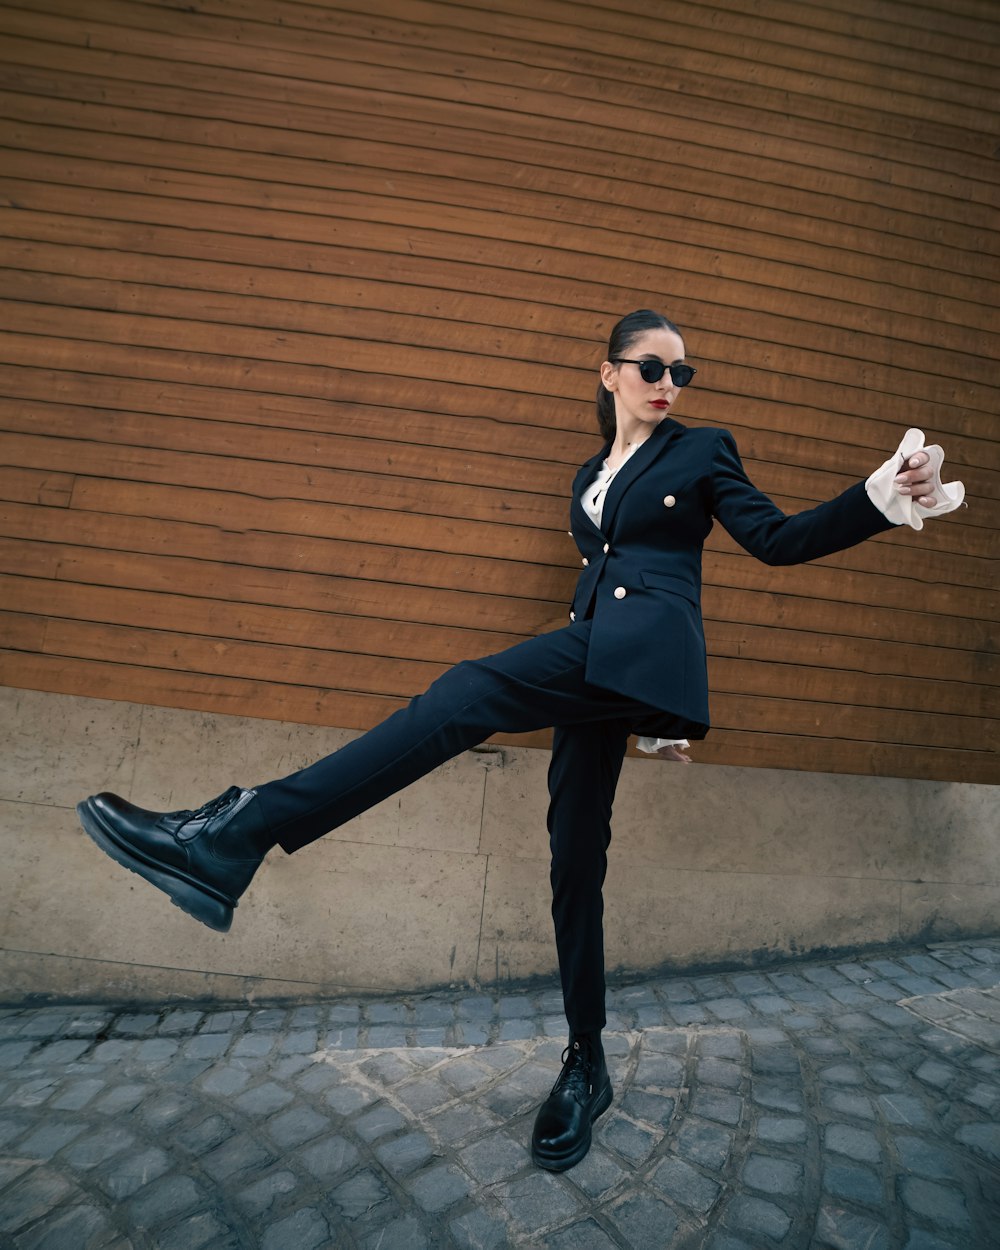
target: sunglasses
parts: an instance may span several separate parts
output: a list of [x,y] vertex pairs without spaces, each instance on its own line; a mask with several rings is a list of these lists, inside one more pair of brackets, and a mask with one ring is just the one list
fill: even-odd
[[638,366],[640,375],[643,381],[647,383],[655,383],[660,381],[666,372],[670,373],[672,383],[678,387],[684,387],[690,384],[697,370],[686,364],[675,364],[667,365],[658,360],[630,360],[622,358],[618,358],[611,363],[633,363]]

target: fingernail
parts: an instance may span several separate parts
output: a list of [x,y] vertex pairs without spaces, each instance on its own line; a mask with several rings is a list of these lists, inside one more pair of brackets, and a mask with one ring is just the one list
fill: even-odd
[[912,457],[909,462],[910,467],[913,468],[919,467],[920,462],[917,457]]

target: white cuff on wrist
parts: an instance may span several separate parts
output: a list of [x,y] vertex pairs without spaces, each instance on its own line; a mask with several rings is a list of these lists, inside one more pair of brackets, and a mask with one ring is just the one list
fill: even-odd
[[[924,518],[943,515],[959,507],[964,502],[965,490],[962,482],[942,483],[940,473],[945,454],[939,445],[924,447],[924,433],[918,429],[912,428],[907,431],[893,456],[869,477],[865,484],[867,493],[872,503],[894,524],[907,524],[916,530],[922,530]],[[935,478],[925,494],[933,495],[937,501],[932,508],[917,503],[912,496],[900,494],[894,480],[900,471],[907,468],[908,459],[918,451],[924,451],[928,454]]]

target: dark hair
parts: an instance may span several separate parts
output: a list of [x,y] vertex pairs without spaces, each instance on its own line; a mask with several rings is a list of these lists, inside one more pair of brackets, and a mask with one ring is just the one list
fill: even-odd
[[[663,315],[648,309],[633,311],[620,319],[611,332],[606,359],[612,361],[628,355],[634,342],[642,333],[654,329],[666,329],[684,338],[677,326]],[[600,380],[597,392],[597,420],[601,434],[609,441],[613,441],[616,433],[616,420],[614,396]]]

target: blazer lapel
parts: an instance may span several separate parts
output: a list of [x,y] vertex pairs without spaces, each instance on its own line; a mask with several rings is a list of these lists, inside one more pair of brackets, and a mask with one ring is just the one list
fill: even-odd
[[658,458],[672,440],[684,427],[670,418],[665,418],[657,426],[649,438],[630,456],[612,480],[605,497],[602,519],[602,529],[606,535],[610,534],[619,505],[626,491]]
[[589,530],[603,539],[603,533],[595,524],[582,505],[582,495],[584,490],[595,477],[610,449],[610,444],[606,443],[601,451],[584,463],[578,471],[573,482],[570,512],[571,523],[575,532],[584,532]]

